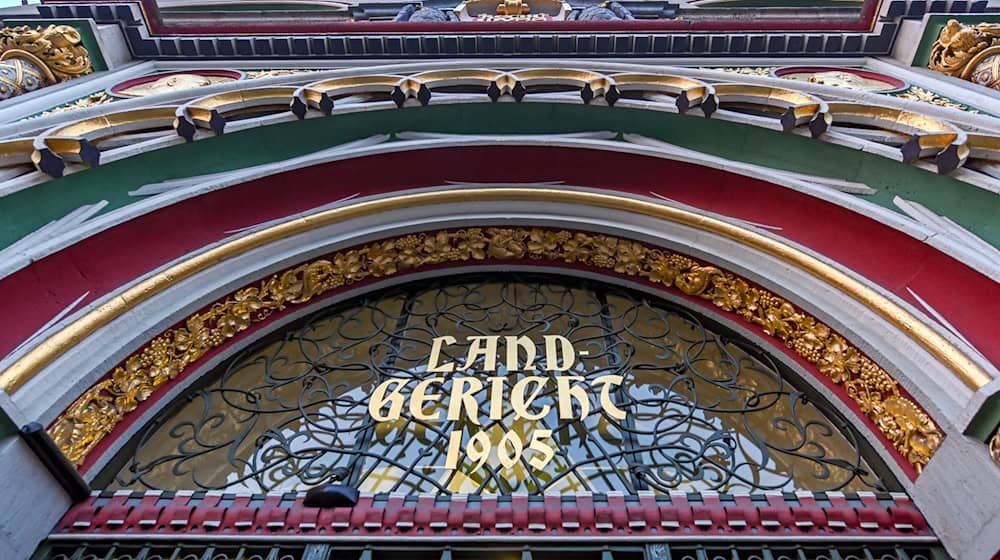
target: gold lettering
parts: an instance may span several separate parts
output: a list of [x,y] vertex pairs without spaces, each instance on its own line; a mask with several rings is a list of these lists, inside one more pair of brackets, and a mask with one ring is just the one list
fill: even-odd
[[572,383],[584,381],[584,378],[579,376],[556,376],[558,392],[559,418],[563,420],[574,418],[573,401],[575,399],[579,405],[581,411],[579,418],[585,418],[589,413],[589,398],[586,391],[580,386]]
[[454,344],[456,340],[454,337],[446,335],[447,336],[435,337],[433,340],[427,368],[427,372],[438,373],[452,372],[454,369],[454,364],[450,362],[439,364],[442,346]]
[[465,339],[471,343],[468,352],[466,360],[462,370],[464,371],[471,368],[479,356],[483,356],[484,360],[483,372],[492,372],[496,371],[496,359],[499,336],[470,336]]
[[439,420],[439,411],[437,406],[434,406],[434,412],[426,415],[423,411],[426,402],[435,402],[441,399],[441,394],[435,394],[427,395],[426,392],[430,385],[435,383],[444,384],[444,378],[440,377],[433,377],[421,381],[415,386],[410,399],[410,411],[413,418],[417,420]]
[[[510,377],[509,405],[504,401],[509,375],[454,375],[456,371],[497,372],[499,336],[466,336],[469,345],[464,362],[460,368],[448,358],[446,347],[458,344],[454,336],[441,336],[433,339],[426,369],[427,373],[448,373],[453,375],[420,378],[408,396],[403,392],[407,385],[406,379],[390,379],[378,385],[372,393],[368,406],[371,417],[378,422],[376,432],[379,438],[411,420],[425,422],[441,421],[441,409],[447,407],[447,421],[460,422],[449,435],[445,468],[454,469],[467,460],[475,472],[490,460],[499,461],[501,467],[510,468],[519,463],[525,453],[529,453],[528,464],[535,469],[542,469],[553,460],[555,449],[548,444],[553,435],[552,430],[507,431],[496,443],[486,431],[471,429],[467,443],[463,445],[463,435],[468,424],[480,426],[480,406],[491,421],[499,421],[510,411],[515,421],[536,421],[545,417],[557,406],[560,421],[586,418],[598,406],[609,417],[620,421],[626,419],[628,413],[615,404],[612,391],[623,385],[624,375],[604,375],[590,381],[582,375],[562,374],[572,371],[579,357],[588,355],[584,349],[578,353],[567,336],[545,335],[545,371],[555,373],[521,378],[522,373]],[[505,373],[535,370],[539,349],[528,336],[504,336],[506,354]],[[565,445],[575,439],[574,428],[584,438],[587,429],[582,422],[574,422],[562,427],[556,438]],[[555,377],[556,403],[546,404],[546,386]],[[426,428],[417,423],[414,433],[422,442],[427,439]],[[400,419],[404,406],[408,406],[409,417]],[[450,381],[450,395],[440,388]],[[591,395],[596,395],[599,404],[591,402]],[[479,396],[488,387],[488,397]],[[474,367],[482,358],[482,368]]]
[[619,375],[606,375],[596,378],[591,382],[594,387],[601,386],[600,400],[603,410],[613,417],[619,420],[624,420],[626,417],[626,412],[617,407],[613,402],[610,395],[611,387],[621,385],[623,381],[623,376]]
[[[388,421],[393,421],[399,418],[404,402],[404,397],[400,394],[399,390],[405,385],[406,381],[401,379],[390,379],[380,384],[373,393],[369,402],[369,414],[377,421],[383,422]],[[387,414],[382,414],[382,409],[388,404],[389,408]],[[396,386],[387,397],[386,393],[394,384]]]
[[502,377],[489,377],[488,380],[490,384],[490,397],[489,420],[500,420],[503,416],[503,391],[506,380]]
[[[538,413],[530,413],[529,408],[532,402],[539,396],[548,380],[547,378],[539,376],[529,376],[522,379],[515,384],[511,392],[511,405],[517,417],[528,420],[537,420],[542,418],[547,415],[550,409],[550,405],[544,405]],[[535,383],[536,385],[530,396],[526,396],[525,391],[529,383]]]
[[[546,359],[546,368],[548,371],[559,372],[568,371],[575,363],[576,358],[574,349],[570,340],[560,335],[545,335]],[[561,360],[562,365],[558,365]]]
[[[505,336],[506,356],[506,365],[508,372],[527,370],[531,368],[536,356],[536,348],[534,343],[528,336]],[[525,350],[526,358],[523,369],[519,364],[519,349]]]
[[460,429],[452,431],[449,437],[448,451],[447,451],[445,467],[447,469],[453,469],[457,468],[461,441],[463,434],[463,430]]
[[480,423],[478,418],[479,414],[478,403],[475,397],[476,393],[483,389],[483,383],[478,378],[472,377],[455,377],[452,381],[452,390],[449,405],[447,419],[454,421],[459,420],[463,407],[465,410],[465,416],[474,424],[479,425]]

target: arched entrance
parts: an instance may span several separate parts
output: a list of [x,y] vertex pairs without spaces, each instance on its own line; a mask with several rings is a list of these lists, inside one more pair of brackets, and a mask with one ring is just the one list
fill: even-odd
[[717,332],[692,313],[642,294],[590,281],[500,273],[420,281],[352,300],[314,314],[245,349],[176,400],[139,432],[133,452],[119,451],[119,464],[106,470],[104,488],[263,492],[304,491],[333,478],[370,493],[507,495],[516,494],[639,492],[888,491],[901,489],[844,418],[792,383],[788,369],[736,335]]
[[[493,271],[422,279],[352,297],[261,334],[165,404],[115,454],[94,482],[105,491],[67,516],[65,528],[40,551],[38,558],[221,558],[260,559],[555,557],[650,559],[675,558],[933,558],[935,539],[882,458],[789,358],[775,355],[717,319],[647,292],[565,275]],[[341,502],[315,508],[307,490],[334,487]]]
[[[71,509],[52,535],[51,543],[109,542],[131,533],[185,551],[183,535],[225,528],[220,545],[237,541],[300,549],[336,534],[339,544],[403,537],[394,530],[418,529],[442,541],[525,526],[491,544],[507,548],[520,537],[577,537],[586,529],[593,543],[612,536],[678,544],[716,533],[743,543],[781,538],[872,546],[888,540],[922,546],[936,542],[907,496],[912,496],[942,536],[969,535],[958,498],[947,508],[932,507],[942,489],[979,495],[980,487],[951,485],[954,471],[993,477],[983,435],[965,438],[975,411],[989,411],[998,349],[992,344],[994,264],[961,252],[951,237],[929,236],[891,208],[897,180],[905,175],[911,201],[951,208],[940,192],[960,192],[973,224],[991,208],[959,181],[893,162],[886,151],[862,156],[841,145],[770,130],[780,116],[754,113],[730,97],[710,120],[673,113],[680,97],[581,102],[580,84],[540,84],[523,99],[491,99],[488,91],[435,90],[428,107],[418,98],[389,101],[383,95],[337,97],[338,109],[283,105],[295,91],[279,88],[259,112],[247,106],[205,115],[186,101],[176,130],[169,125],[179,106],[138,116],[156,138],[145,151],[119,152],[104,123],[80,123],[101,147],[101,166],[82,171],[61,155],[68,176],[44,184],[53,216],[99,194],[112,210],[10,261],[0,289],[19,295],[2,303],[12,325],[0,333],[0,347],[10,350],[0,382],[28,418],[38,419],[86,480],[108,491]],[[185,480],[189,449],[128,455],[132,443],[157,439],[146,428],[263,337],[284,331],[308,317],[386,290],[439,283],[449,276],[502,273],[554,274],[605,284],[687,309],[712,333],[759,349],[795,380],[782,394],[818,395],[827,405],[815,426],[839,427],[862,460],[820,459],[819,477],[877,475],[866,489],[841,481],[828,487],[778,484],[773,475],[807,469],[767,463],[721,479],[770,479],[755,486],[692,483],[694,475],[655,471],[668,455],[654,449],[652,427],[630,437],[615,426],[620,388],[609,360],[602,382],[566,380],[566,423],[582,411],[582,390],[596,424],[579,423],[560,436],[565,445],[603,449],[609,458],[566,456],[550,482],[481,471],[446,480],[423,473],[422,456],[392,455],[392,444],[412,427],[431,449],[442,442],[404,421],[418,383],[383,386],[385,433],[361,421],[361,440],[340,460],[325,452],[310,483],[384,481],[351,512],[311,512],[302,520],[296,495],[266,494],[303,488],[254,468],[235,478],[255,481],[237,491],[225,475],[177,492],[151,474],[159,468]],[[494,441],[480,438],[480,457],[532,462],[555,468],[533,434],[560,429],[531,418],[512,431],[499,411]],[[790,176],[778,153],[787,147],[832,166],[854,161],[858,179],[879,184],[878,194],[857,194]],[[459,402],[455,416],[489,409],[470,378],[460,386],[425,385],[422,403]],[[760,444],[738,456],[762,458],[769,444],[759,437],[704,428],[677,432],[712,439],[711,457],[751,440]],[[484,375],[482,390],[528,405],[543,397],[541,383],[496,384]],[[424,341],[428,368],[435,339],[440,339],[439,362],[462,366],[468,355],[463,336],[440,334]],[[476,434],[469,422],[438,435],[464,449]],[[503,496],[494,505],[475,498],[438,503],[423,494]],[[289,462],[263,463],[255,450],[232,459],[255,462],[267,473],[281,472]],[[29,229],[47,213],[14,212],[17,227]],[[615,483],[579,474],[580,466],[616,473]],[[505,333],[496,334],[498,371],[506,361]],[[345,387],[373,398],[389,375],[380,384]],[[574,497],[564,520],[561,491],[593,497]],[[538,355],[545,353],[548,333],[532,343]],[[690,422],[709,422],[709,415],[690,412]],[[624,355],[603,351],[618,368]],[[173,467],[159,459],[180,454]],[[192,164],[180,178],[178,161]]]

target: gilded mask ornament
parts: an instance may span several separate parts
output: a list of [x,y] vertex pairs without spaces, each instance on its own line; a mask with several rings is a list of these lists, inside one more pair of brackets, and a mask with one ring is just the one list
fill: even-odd
[[859,91],[882,93],[898,90],[903,88],[907,85],[900,80],[889,76],[866,70],[849,68],[796,66],[778,69],[774,72],[774,76],[784,79],[799,81]]
[[825,71],[808,74],[791,74],[783,77],[790,79],[805,81],[812,83],[862,91],[878,92],[893,89],[891,85],[846,71]]
[[115,90],[115,94],[133,97],[142,97],[191,89],[235,81],[234,77],[206,75],[191,73],[175,73],[160,77],[150,81]]
[[28,26],[9,27],[0,29],[0,100],[90,73],[92,69],[92,64],[86,49],[82,45],[82,37],[77,29],[64,25],[51,25],[43,29],[39,27],[33,29]]
[[929,60],[928,67],[937,71],[995,89],[1000,89],[1000,24],[990,23],[982,23],[975,25],[964,25],[955,20],[949,20],[934,45]]
[[530,14],[530,7],[522,2],[521,0],[505,0],[500,4],[498,5],[496,11],[498,15],[516,16]]
[[[455,7],[454,14],[461,21],[495,22],[565,20],[571,10],[570,5],[562,0],[533,0],[529,1],[521,0],[466,0]],[[407,15],[400,11],[399,21],[417,21],[414,15],[434,9],[427,7],[415,12],[410,10]],[[444,17],[444,13],[440,13],[440,17]],[[427,21],[425,18],[419,21]]]

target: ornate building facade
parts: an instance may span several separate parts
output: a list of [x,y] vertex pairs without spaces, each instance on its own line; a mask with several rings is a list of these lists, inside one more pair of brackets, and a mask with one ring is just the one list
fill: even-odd
[[0,9],[0,382],[2,494],[0,558],[47,560],[311,560],[404,558],[771,559],[1000,559],[1000,6],[992,0],[794,0],[464,1],[55,0]]

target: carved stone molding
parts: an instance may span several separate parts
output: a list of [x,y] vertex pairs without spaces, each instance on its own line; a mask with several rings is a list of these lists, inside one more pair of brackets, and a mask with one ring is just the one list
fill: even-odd
[[1000,24],[990,23],[982,23],[975,25],[964,25],[953,19],[948,21],[932,49],[928,65],[931,69],[981,85],[995,89],[1000,89]]
[[92,72],[92,63],[78,30],[66,25],[51,25],[45,28],[24,26],[0,28],[0,100],[5,99]]

